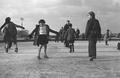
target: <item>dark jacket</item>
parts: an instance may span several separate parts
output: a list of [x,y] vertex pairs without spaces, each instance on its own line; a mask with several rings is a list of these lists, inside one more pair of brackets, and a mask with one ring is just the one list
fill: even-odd
[[[4,34],[8,34],[12,36],[16,36],[17,35],[17,30],[16,27],[24,29],[25,28],[19,25],[16,25],[15,23],[12,22],[9,22],[9,23],[5,23],[0,28],[1,31],[3,29]],[[4,29],[3,28],[4,28]]]
[[69,27],[70,26],[72,26],[72,24],[70,23],[66,24],[65,23],[64,29],[66,32]]
[[85,34],[87,39],[88,38],[90,40],[96,40],[100,38],[101,38],[101,28],[98,20],[96,19],[89,19],[87,23]]
[[0,28],[1,31],[3,28],[4,37],[5,38],[3,38],[5,42],[10,42],[8,41],[12,42],[11,41],[15,43],[16,43],[17,34],[17,30],[16,27],[23,28],[24,30],[24,27],[17,25],[12,22],[7,22],[9,23],[4,23]]
[[66,32],[64,38],[68,40],[67,41],[75,40],[75,34],[76,36],[75,31],[73,28],[69,28]]

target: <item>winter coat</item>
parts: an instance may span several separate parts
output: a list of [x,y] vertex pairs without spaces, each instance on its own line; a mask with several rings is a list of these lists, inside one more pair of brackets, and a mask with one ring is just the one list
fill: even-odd
[[70,23],[66,24],[65,23],[64,29],[66,32],[69,27],[70,26],[72,26],[72,24]]
[[69,28],[66,32],[64,38],[68,41],[75,40],[75,34],[76,36],[75,31],[73,28]]
[[93,40],[97,41],[98,38],[101,38],[101,28],[98,20],[96,19],[89,19],[87,23],[85,34],[87,39],[88,37],[88,40]]
[[10,41],[16,41],[17,31],[16,27],[24,29],[25,28],[19,25],[14,24],[13,22],[8,22],[10,23],[5,23],[1,26],[0,31],[3,27],[4,29],[3,30],[4,36],[4,40],[5,42]]

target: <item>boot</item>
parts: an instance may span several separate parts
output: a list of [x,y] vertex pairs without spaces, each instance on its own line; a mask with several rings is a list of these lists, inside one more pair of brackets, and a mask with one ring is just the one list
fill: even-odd
[[93,59],[96,59],[96,56],[92,56],[90,59],[90,61],[93,61]]
[[70,48],[70,54],[72,51],[72,46],[70,45],[69,44]]
[[8,48],[5,48],[6,53],[8,53]]
[[94,58],[92,57],[91,56],[90,61],[93,61]]
[[41,57],[39,56],[36,57],[39,59],[41,59]]
[[18,48],[15,48],[15,52],[18,53]]
[[44,58],[50,58],[46,55],[44,55]]

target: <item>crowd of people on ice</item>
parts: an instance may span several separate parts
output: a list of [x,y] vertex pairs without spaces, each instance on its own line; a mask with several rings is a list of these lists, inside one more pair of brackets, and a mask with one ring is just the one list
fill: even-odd
[[[45,52],[44,57],[47,58],[48,58],[47,51],[47,45],[49,41],[49,33],[51,32],[56,34],[56,39],[58,39],[62,42],[63,42],[66,48],[67,46],[70,50],[70,53],[74,52],[74,42],[76,38],[79,38],[80,31],[78,28],[75,32],[75,29],[73,27],[71,22],[69,21],[71,20],[67,20],[67,23],[63,26],[65,27],[61,27],[60,31],[57,32],[57,31],[51,29],[49,25],[47,25],[45,20],[44,19],[40,19],[38,22],[38,26],[37,24],[36,26],[33,30],[28,37],[31,39],[33,37],[34,37],[34,41],[33,44],[39,47],[38,58],[38,59],[42,59],[41,58],[40,56],[42,47],[44,47],[44,54]],[[92,11],[91,11],[87,14],[89,14],[89,20],[87,21],[85,33],[85,37],[88,41],[89,42],[88,45],[88,54],[90,58],[90,61],[93,61],[93,59],[96,59],[96,46],[97,40],[100,40],[101,36],[101,28],[99,22],[95,17],[95,13]],[[4,37],[3,39],[5,43],[5,50],[7,53],[10,48],[11,48],[13,42],[16,45],[15,52],[18,52],[17,37],[17,29],[16,29],[17,27],[20,28],[24,29],[24,27],[16,24],[12,22],[10,17],[8,17],[5,19],[5,23],[0,27],[0,32],[3,28]],[[105,44],[108,45],[109,31],[108,29],[105,37]]]

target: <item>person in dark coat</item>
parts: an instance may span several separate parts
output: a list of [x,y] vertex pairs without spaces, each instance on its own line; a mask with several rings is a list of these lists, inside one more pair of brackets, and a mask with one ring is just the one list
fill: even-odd
[[70,53],[74,52],[74,43],[76,35],[76,34],[75,30],[72,28],[72,24],[70,27],[69,25],[69,28],[66,32],[64,37],[65,37],[68,43],[69,43]]
[[95,17],[95,13],[92,11],[90,12],[89,13],[90,18],[87,22],[87,24],[85,33],[87,40],[88,38],[89,44],[88,50],[89,54],[89,56],[90,58],[91,56],[90,61],[94,61],[92,60],[96,58],[96,44],[98,39],[100,39],[101,35],[101,28],[99,22]]
[[15,51],[16,52],[18,52],[17,39],[17,31],[16,27],[24,29],[25,28],[19,25],[16,25],[16,24],[12,22],[10,17],[8,17],[5,19],[5,23],[0,27],[0,32],[3,28],[4,38],[5,39],[3,39],[5,43],[5,48],[7,53],[9,48],[10,49],[12,45],[13,42],[16,46]]
[[107,33],[106,31],[104,38],[105,42],[105,45],[109,45],[108,42],[110,38],[110,34],[111,34],[109,29],[107,29]]
[[63,27],[62,26],[59,32],[59,38],[62,43],[64,39],[64,37],[63,39],[64,31]]
[[[67,29],[71,26],[73,25],[70,23],[70,20],[67,20],[67,22],[64,27],[64,35],[66,33]],[[65,47],[69,47],[69,42],[68,44],[67,39],[64,39],[64,41]]]
[[76,34],[76,38],[79,38],[80,32],[80,31],[77,27]]
[[46,20],[42,19],[39,21],[39,25],[36,26],[36,27],[29,36],[31,38],[35,32],[38,37],[37,40],[37,45],[39,48],[39,44],[40,45],[38,57],[38,59],[41,59],[40,55],[42,47],[44,47],[44,53],[45,53],[44,57],[47,58],[48,58],[46,51],[47,50],[47,46],[49,39],[49,32],[50,32],[54,33],[58,35],[58,32],[51,29],[50,28],[46,23],[45,25],[45,21]]

